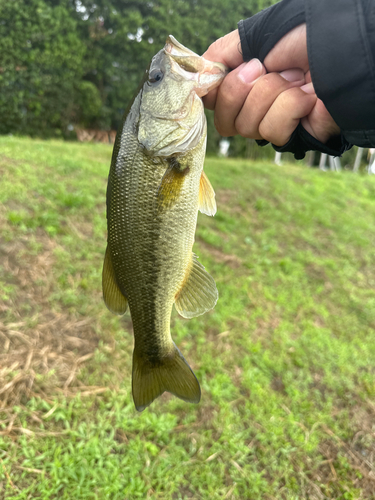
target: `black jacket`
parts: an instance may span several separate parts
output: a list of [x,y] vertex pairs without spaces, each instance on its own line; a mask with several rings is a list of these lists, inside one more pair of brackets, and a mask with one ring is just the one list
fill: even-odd
[[277,4],[238,24],[244,61],[257,57],[263,62],[267,54],[278,41],[293,28],[306,22],[308,53],[312,80],[316,92],[341,130],[341,136],[332,138],[324,145],[315,139],[299,125],[288,144],[276,150],[293,152],[297,158],[302,158],[307,150],[318,150],[333,155],[340,155],[353,144],[363,147],[375,147],[375,0],[283,0]]

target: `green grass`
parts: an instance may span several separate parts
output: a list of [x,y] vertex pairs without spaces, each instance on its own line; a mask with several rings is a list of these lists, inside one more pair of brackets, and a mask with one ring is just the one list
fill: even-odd
[[195,251],[217,283],[220,299],[214,311],[189,321],[172,315],[172,337],[192,366],[202,386],[202,402],[195,407],[165,394],[140,415],[135,411],[131,396],[131,371],[132,339],[130,318],[120,319],[107,312],[101,298],[101,268],[106,239],[105,191],[111,151],[108,146],[0,137],[0,327],[0,342],[5,344],[4,354],[0,354],[0,376],[4,372],[0,392],[0,497],[7,500],[36,499],[118,500],[142,498],[167,499],[370,499],[374,496],[375,338],[375,231],[375,178],[349,173],[325,173],[299,165],[275,165],[223,159],[206,159],[206,172],[217,193],[218,213],[214,218],[199,215]]

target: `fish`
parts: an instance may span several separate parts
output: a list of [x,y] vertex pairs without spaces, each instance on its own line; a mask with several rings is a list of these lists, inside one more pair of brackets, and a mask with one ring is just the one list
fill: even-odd
[[218,292],[213,278],[209,275],[192,250],[194,242],[198,211],[211,216],[216,212],[215,192],[203,170],[206,145],[207,126],[201,97],[221,83],[228,70],[223,64],[206,60],[178,42],[173,36],[169,35],[163,48],[153,58],[137,93],[124,117],[115,140],[107,187],[107,223],[108,235],[102,275],[103,298],[108,310],[122,316],[129,308],[133,324],[134,342],[132,376],[132,393],[136,409],[141,412],[166,391],[189,403],[199,403],[201,396],[200,385],[194,373],[171,337],[170,322],[173,305],[182,318],[194,318],[214,308],[218,299]]

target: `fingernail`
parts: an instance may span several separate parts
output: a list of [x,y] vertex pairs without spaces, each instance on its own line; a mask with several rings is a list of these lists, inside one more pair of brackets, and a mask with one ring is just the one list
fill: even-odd
[[294,81],[304,80],[304,72],[300,69],[291,69],[281,72],[280,74],[283,78],[290,82],[296,82]]
[[309,83],[304,85],[300,87],[305,93],[310,94],[314,94],[315,92],[314,88],[312,83],[311,82]]
[[261,62],[257,59],[252,59],[252,60],[245,64],[244,66],[238,74],[238,76],[243,82],[247,84],[253,82],[261,76],[263,72],[263,66]]

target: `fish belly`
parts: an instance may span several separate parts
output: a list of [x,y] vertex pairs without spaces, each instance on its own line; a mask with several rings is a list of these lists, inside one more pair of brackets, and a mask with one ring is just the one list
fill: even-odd
[[135,348],[144,350],[151,357],[159,356],[174,349],[170,334],[170,316],[175,297],[182,285],[191,259],[197,216],[200,173],[189,172],[184,178],[179,197],[173,205],[165,209],[158,209],[158,191],[168,166],[166,161],[153,162],[139,147],[131,160],[118,165],[111,178],[111,197],[109,205],[108,241],[118,285],[128,301],[133,322],[135,339]]

